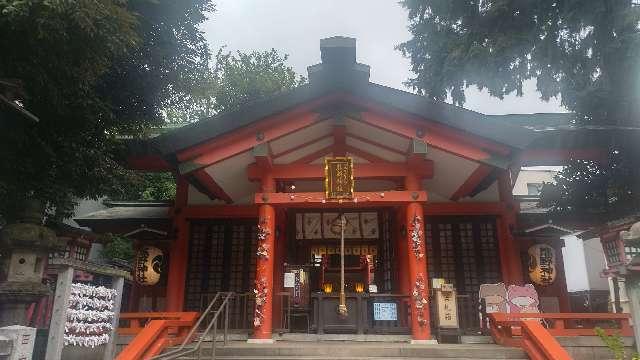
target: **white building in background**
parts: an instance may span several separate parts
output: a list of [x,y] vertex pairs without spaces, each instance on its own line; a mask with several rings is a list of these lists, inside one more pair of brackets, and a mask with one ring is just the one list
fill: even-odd
[[[554,224],[549,219],[549,226],[565,234],[557,239],[565,241],[562,253],[564,264],[567,289],[571,299],[572,311],[593,311],[606,312],[609,305],[610,288],[608,279],[600,276],[602,270],[606,268],[606,262],[602,246],[599,238],[595,238],[584,240],[577,236],[588,229],[576,229],[571,226]],[[539,208],[537,204],[542,186],[546,182],[554,182],[554,177],[562,167],[524,167],[520,171],[513,190],[515,197],[520,200],[522,214],[528,214],[534,216],[544,216],[546,209]]]

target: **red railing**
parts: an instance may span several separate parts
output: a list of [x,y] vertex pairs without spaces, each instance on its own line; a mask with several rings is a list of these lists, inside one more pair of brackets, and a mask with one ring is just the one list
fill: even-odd
[[533,320],[522,320],[521,323],[522,328],[521,329],[522,334],[521,345],[522,347],[532,360],[546,360],[550,359],[559,360],[570,360],[571,358],[567,352],[547,330],[541,325],[539,321]]
[[182,343],[189,332],[196,322],[199,314],[195,312],[173,312],[171,313],[124,313],[120,314],[121,323],[128,322],[128,326],[122,326],[118,328],[118,335],[136,335],[134,339],[117,355],[116,360],[126,360],[149,359],[154,356],[161,353],[166,348]]
[[630,314],[600,313],[546,313],[542,314],[532,313],[488,313],[491,334],[496,343],[507,346],[522,347],[533,360],[565,360],[571,358],[564,348],[558,343],[554,336],[596,336],[595,327],[599,326],[608,334],[616,333],[622,336],[633,336],[633,332],[629,324]]

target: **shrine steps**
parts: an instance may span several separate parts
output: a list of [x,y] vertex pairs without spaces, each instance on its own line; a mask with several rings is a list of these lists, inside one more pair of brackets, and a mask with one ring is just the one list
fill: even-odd
[[[346,360],[391,359],[403,360],[426,359],[434,360],[451,359],[469,360],[474,359],[527,359],[526,353],[518,348],[508,348],[493,344],[435,344],[421,345],[398,342],[364,342],[342,341],[278,341],[273,344],[251,344],[239,341],[232,341],[226,346],[219,344],[216,348],[216,359],[225,360],[229,359],[250,360],[290,360],[294,359],[309,360],[329,359]],[[204,344],[202,351],[202,357],[211,356],[211,342]],[[179,358],[184,360],[197,358],[194,356],[187,356]]]

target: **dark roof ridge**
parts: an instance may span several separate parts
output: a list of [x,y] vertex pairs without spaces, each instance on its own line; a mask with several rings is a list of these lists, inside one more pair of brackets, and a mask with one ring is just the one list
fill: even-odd
[[[505,121],[507,115],[488,115],[444,102],[431,99],[421,95],[375,83],[369,82],[365,84],[317,84],[309,83],[243,105],[235,109],[223,112],[177,129],[162,134],[152,139],[151,143],[165,155],[171,154],[248,125],[262,118],[286,111],[296,106],[332,93],[341,92],[349,93],[417,116],[515,148],[523,148],[535,138],[535,131],[520,124]],[[567,113],[539,113],[544,114],[563,116]],[[526,117],[526,114],[514,114],[511,116]]]

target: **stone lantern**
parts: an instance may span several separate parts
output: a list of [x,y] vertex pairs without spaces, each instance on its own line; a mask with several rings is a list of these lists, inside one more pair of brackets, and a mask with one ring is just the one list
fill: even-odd
[[51,252],[64,250],[66,244],[64,240],[58,239],[54,231],[42,225],[43,207],[40,202],[33,200],[27,200],[18,221],[5,226],[0,232],[0,327],[12,325],[26,325],[26,308],[32,303],[49,294],[49,287],[43,283],[43,275],[48,259],[48,254]]
[[[640,265],[640,256],[635,255],[629,262],[621,273],[625,278],[625,284],[627,293],[629,297],[635,340],[636,347],[637,351],[640,351]],[[640,222],[637,222],[630,227],[629,231],[621,231],[619,235],[624,246],[639,247],[640,245]]]

